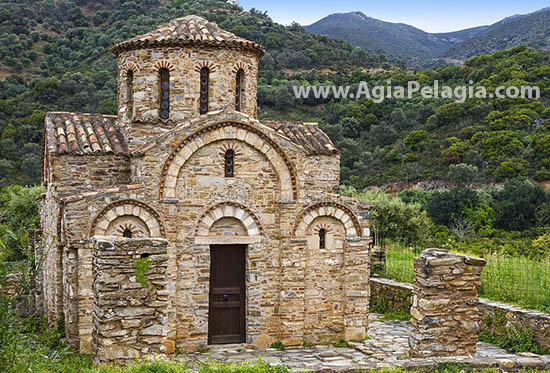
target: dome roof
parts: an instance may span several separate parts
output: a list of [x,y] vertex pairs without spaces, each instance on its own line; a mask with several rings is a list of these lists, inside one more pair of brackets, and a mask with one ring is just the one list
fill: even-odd
[[222,29],[216,24],[198,16],[192,15],[175,19],[166,24],[160,26],[155,30],[145,34],[137,36],[126,41],[116,44],[112,49],[116,55],[128,50],[159,47],[188,46],[200,46],[200,45],[223,48],[234,48],[250,50],[262,56],[266,50],[262,46],[256,43],[237,36],[227,31]]

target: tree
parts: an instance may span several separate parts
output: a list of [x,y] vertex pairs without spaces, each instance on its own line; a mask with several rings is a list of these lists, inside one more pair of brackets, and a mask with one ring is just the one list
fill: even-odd
[[376,239],[376,244],[386,247],[386,238],[413,247],[421,247],[426,244],[429,234],[429,228],[431,223],[426,213],[419,204],[407,204],[398,198],[389,196],[385,194],[379,196],[374,203],[370,213]]
[[459,103],[451,103],[440,106],[436,111],[436,114],[438,118],[440,125],[451,124],[456,124],[459,120],[462,114],[462,107]]
[[528,179],[516,179],[505,184],[504,189],[496,193],[495,198],[497,217],[497,226],[503,229],[514,231],[522,231],[530,228],[534,226],[536,222],[536,213],[537,209],[542,203],[547,202],[544,190],[539,185]]
[[470,165],[463,163],[451,165],[448,172],[448,180],[460,186],[465,186],[463,185],[470,184],[478,175],[478,168],[472,165]]
[[458,219],[464,219],[466,216],[466,210],[477,206],[480,201],[476,192],[468,188],[462,187],[458,187],[447,191],[434,193],[428,204],[428,213],[435,224],[442,225],[449,227]]
[[412,131],[404,138],[403,143],[409,147],[414,150],[421,149],[424,145],[424,144],[429,142],[429,136],[427,131],[425,130],[414,130],[416,131]]

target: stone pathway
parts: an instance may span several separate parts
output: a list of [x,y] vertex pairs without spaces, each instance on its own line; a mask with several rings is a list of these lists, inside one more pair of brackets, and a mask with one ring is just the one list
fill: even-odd
[[387,367],[402,367],[406,369],[417,369],[431,367],[443,362],[454,362],[468,364],[475,368],[499,368],[505,371],[516,370],[522,368],[550,369],[550,356],[540,356],[528,353],[518,354],[511,354],[504,350],[493,345],[481,342],[478,343],[478,351],[474,357],[459,357],[424,359],[408,359],[408,345],[409,323],[404,321],[379,321],[381,315],[371,314],[369,320],[368,339],[360,343],[350,343],[350,348],[337,348],[329,346],[318,346],[311,348],[291,349],[284,351],[269,349],[262,351],[247,348],[243,345],[224,345],[210,346],[207,353],[195,353],[179,357],[194,366],[199,363],[213,360],[228,363],[233,362],[254,361],[260,359],[271,364],[281,364],[297,370],[310,371],[328,371],[351,372],[360,369],[377,369]]

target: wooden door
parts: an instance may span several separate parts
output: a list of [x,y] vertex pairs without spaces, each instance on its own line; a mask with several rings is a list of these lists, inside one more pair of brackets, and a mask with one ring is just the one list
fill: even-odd
[[235,343],[244,343],[246,338],[245,331],[245,271],[246,245],[211,245],[210,250],[211,255],[210,274],[209,317],[209,325],[208,342],[212,344]]

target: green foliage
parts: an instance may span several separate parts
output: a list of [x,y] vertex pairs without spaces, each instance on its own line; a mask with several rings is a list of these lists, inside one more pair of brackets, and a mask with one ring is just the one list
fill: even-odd
[[143,257],[145,258],[139,258],[135,260],[134,265],[134,272],[136,277],[136,281],[142,285],[142,287],[146,288],[148,286],[148,282],[146,276],[146,272],[150,269],[151,265],[150,259],[147,257]]
[[378,243],[384,246],[387,238],[407,245],[416,247],[425,245],[428,237],[430,222],[425,211],[424,212],[419,204],[408,204],[396,197],[391,197],[387,195],[383,195],[374,202],[370,212],[371,216],[371,221],[375,231]]
[[532,245],[537,254],[537,255],[546,256],[550,257],[550,233],[545,233],[532,241]]
[[272,343],[270,347],[276,349],[280,351],[285,351],[286,349],[284,345],[281,341],[274,341],[276,342]]
[[41,186],[28,187],[18,186],[0,188],[0,240],[5,244],[0,246],[0,257],[4,256],[6,260],[12,261],[25,259],[30,256],[26,253],[28,234],[28,230],[37,227],[39,224],[37,198],[45,189]]
[[502,312],[497,312],[494,319],[489,318],[485,320],[488,330],[481,331],[479,335],[479,339],[484,342],[491,343],[514,353],[529,352],[541,355],[545,355],[550,354],[550,350],[542,348],[537,341],[533,330],[525,328],[515,324],[508,326],[506,324],[506,317],[503,310]]
[[348,343],[348,342],[343,339],[340,339],[340,340],[334,343],[333,344],[334,347],[341,348],[348,348],[350,347]]
[[411,317],[410,313],[409,312],[397,311],[388,311],[384,313],[383,317],[378,320],[383,321],[389,321],[393,320],[402,321],[409,321]]
[[458,185],[464,185],[472,183],[478,175],[478,169],[476,166],[470,165],[463,163],[459,163],[461,164],[457,164],[449,166],[448,179],[452,182]]
[[429,142],[429,136],[427,131],[425,130],[414,130],[416,131],[412,131],[403,139],[403,143],[409,147],[414,150],[421,149],[424,144]]
[[138,361],[129,363],[128,366],[101,366],[96,369],[90,369],[85,372],[92,373],[185,373],[189,372],[189,369],[185,363],[177,361],[169,360],[164,361],[160,360],[158,361]]
[[497,222],[497,226],[507,230],[520,231],[532,228],[536,222],[536,215],[537,207],[546,201],[547,198],[543,190],[538,184],[526,179],[520,179],[506,183],[503,190],[495,194],[495,200],[498,205],[499,213]]
[[204,364],[199,367],[199,373],[290,373],[290,369],[282,365],[272,365],[261,360],[251,362],[225,364],[212,362]]
[[435,192],[429,200],[427,210],[429,215],[435,224],[450,226],[458,219],[464,219],[466,209],[474,208],[478,205],[479,201],[477,193],[470,189],[463,187],[458,187],[447,191],[439,192]]

